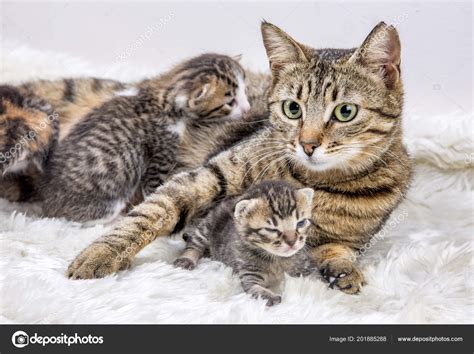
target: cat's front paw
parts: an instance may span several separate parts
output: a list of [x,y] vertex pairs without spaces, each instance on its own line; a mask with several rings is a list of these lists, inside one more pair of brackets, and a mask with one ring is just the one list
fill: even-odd
[[365,283],[363,274],[354,263],[346,259],[337,259],[335,258],[324,261],[320,268],[320,272],[324,279],[328,281],[331,288],[335,286],[347,294],[357,294]]
[[252,297],[255,298],[260,298],[266,300],[267,300],[266,305],[267,306],[269,307],[281,303],[282,299],[282,297],[281,296],[276,294],[269,290],[260,290],[257,292],[253,292]]
[[70,265],[67,271],[67,276],[72,279],[86,279],[101,278],[108,275],[129,267],[130,265],[130,261],[120,256],[117,252],[107,244],[98,242],[92,244],[80,253]]
[[306,277],[310,275],[314,272],[314,268],[309,268],[307,269],[301,269],[289,271],[288,274],[289,276],[298,278],[299,277]]
[[279,295],[272,295],[268,297],[262,297],[267,300],[266,306],[270,307],[275,305],[281,303],[282,299],[283,298]]
[[182,268],[187,270],[191,270],[195,268],[196,267],[196,263],[192,260],[188,258],[184,257],[180,257],[175,260],[173,264],[176,267]]

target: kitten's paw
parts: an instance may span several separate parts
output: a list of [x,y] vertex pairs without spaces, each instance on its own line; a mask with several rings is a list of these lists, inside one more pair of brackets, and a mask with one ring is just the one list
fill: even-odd
[[266,306],[273,306],[282,302],[282,298],[281,296],[274,293],[269,290],[265,290],[263,291],[259,291],[252,294],[252,297],[257,299],[260,298],[266,300],[267,300]]
[[297,270],[288,272],[288,274],[289,276],[298,278],[301,277],[306,277],[310,275],[314,272],[314,269],[299,269],[301,270]]
[[191,270],[195,268],[196,266],[195,262],[188,258],[184,257],[180,257],[175,260],[173,264],[176,267],[182,268],[184,269]]
[[67,276],[72,279],[86,279],[101,278],[118,271],[128,268],[130,265],[130,261],[121,257],[121,255],[115,250],[105,243],[93,243],[79,254],[70,265],[67,271]]
[[277,305],[277,304],[281,303],[282,299],[283,298],[279,295],[273,295],[268,297],[262,297],[265,298],[267,301],[266,306],[270,307],[271,306]]
[[346,259],[329,259],[324,262],[320,268],[320,272],[324,279],[328,281],[331,288],[335,286],[347,294],[357,294],[365,283],[363,274],[354,263]]

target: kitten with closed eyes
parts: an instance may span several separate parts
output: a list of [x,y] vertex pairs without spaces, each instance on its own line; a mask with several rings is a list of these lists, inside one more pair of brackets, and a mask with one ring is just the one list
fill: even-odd
[[203,134],[209,140],[217,136],[208,133],[211,129],[218,131],[227,125],[238,127],[250,107],[245,91],[244,70],[237,61],[228,56],[208,53],[187,60],[161,75],[141,82],[122,91],[99,107],[94,109],[76,124],[55,150],[51,152],[40,183],[39,192],[45,217],[62,217],[81,222],[107,223],[113,221],[127,208],[127,204],[137,204],[153,192],[171,175],[179,169],[187,169],[189,162],[181,160],[183,156],[199,163],[202,159],[196,151],[204,150],[211,145],[203,140]]
[[175,266],[187,269],[193,269],[204,254],[210,253],[211,258],[222,262],[231,267],[240,278],[243,289],[253,297],[265,299],[268,307],[281,302],[281,295],[271,290],[281,287],[285,272],[292,276],[309,275],[315,268],[310,256],[305,249],[305,244],[309,227],[313,204],[313,190],[309,188],[298,189],[285,182],[271,182],[267,181],[251,188],[242,196],[226,200],[217,206],[190,232],[185,233],[186,247],[182,255],[174,261]]

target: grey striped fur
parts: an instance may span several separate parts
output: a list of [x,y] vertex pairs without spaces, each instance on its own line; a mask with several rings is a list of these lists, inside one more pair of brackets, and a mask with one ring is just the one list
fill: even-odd
[[[239,88],[239,76],[244,76],[243,70],[237,62],[229,57],[216,54],[205,54],[186,61],[165,74],[130,87],[125,96],[116,96],[95,108],[75,125],[53,153],[49,161],[39,189],[45,217],[63,217],[78,221],[102,220],[106,222],[126,209],[127,204],[134,204],[153,192],[177,169],[184,168],[187,164],[179,159],[182,148],[193,144],[193,138],[202,130],[208,131],[213,127],[226,124],[226,117],[231,111],[231,107],[226,103],[232,100]],[[66,80],[62,101],[74,102],[77,90],[73,80]],[[102,81],[95,80],[95,86],[102,86]]]
[[211,258],[229,265],[239,277],[244,291],[256,298],[266,299],[268,307],[281,302],[281,297],[277,292],[281,286],[284,272],[293,276],[308,275],[315,269],[310,253],[304,249],[311,216],[313,191],[307,188],[299,190],[286,182],[273,182],[264,182],[251,188],[242,196],[224,201],[210,211],[208,215],[195,227],[191,227],[185,235],[186,247],[182,255],[175,261],[174,265],[187,269],[193,269],[202,256],[209,253]]
[[[314,261],[325,278],[334,286],[349,294],[357,294],[364,283],[364,276],[357,264],[357,253],[382,227],[392,212],[402,200],[409,186],[411,174],[411,163],[403,144],[402,133],[403,87],[400,74],[400,43],[397,32],[392,26],[381,23],[375,27],[358,49],[349,51],[315,50],[299,43],[279,28],[269,23],[262,23],[262,33],[272,72],[273,81],[268,93],[269,123],[257,133],[219,153],[202,166],[186,173],[175,175],[139,205],[118,225],[81,252],[70,265],[67,274],[74,279],[99,278],[120,270],[130,265],[135,255],[157,237],[165,236],[180,230],[202,212],[224,198],[242,194],[248,187],[263,180],[285,180],[296,185],[314,189],[313,225],[308,240]],[[343,123],[334,118],[334,107],[345,103],[355,104],[359,112],[355,118]],[[289,99],[299,104],[303,114],[296,118],[285,113],[285,104]],[[319,156],[326,159],[326,166],[302,149],[303,142],[311,143]],[[368,129],[376,129],[384,134],[375,133]]]

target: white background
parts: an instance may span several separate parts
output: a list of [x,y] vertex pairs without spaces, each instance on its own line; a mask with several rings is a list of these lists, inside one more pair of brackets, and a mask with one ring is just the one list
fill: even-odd
[[[474,164],[471,103],[472,55],[472,4],[387,3],[277,3],[242,4],[214,3],[143,4],[122,3],[61,3],[39,4],[0,2],[1,35],[0,82],[14,77],[31,78],[54,73],[60,77],[68,73],[109,73],[134,79],[136,72],[159,72],[182,58],[204,51],[217,51],[231,54],[244,53],[244,61],[255,68],[266,69],[267,63],[259,32],[259,23],[262,17],[282,27],[300,41],[315,46],[351,47],[359,44],[378,21],[396,22],[402,41],[402,69],[407,91],[407,112],[404,136],[416,168],[412,185],[405,200],[382,231],[382,238],[360,260],[368,283],[357,297],[346,295],[315,279],[288,278],[282,304],[270,310],[242,293],[238,280],[218,263],[205,260],[192,273],[173,269],[171,264],[177,255],[179,242],[161,237],[138,255],[130,271],[95,281],[71,282],[64,275],[65,269],[78,253],[106,231],[103,226],[87,228],[62,220],[35,217],[28,205],[10,204],[0,199],[0,323],[367,323],[473,323],[473,267],[472,259]],[[82,58],[93,65],[32,50],[22,50],[24,45],[44,51],[62,52]],[[139,38],[171,13],[173,17],[144,41]],[[113,66],[125,52],[125,62]]]
[[268,66],[260,35],[259,24],[263,18],[281,27],[299,41],[317,47],[353,47],[359,45],[372,28],[381,20],[395,24],[400,33],[402,44],[402,70],[406,88],[406,111],[429,115],[456,112],[472,114],[472,2],[459,3],[395,2],[386,3],[364,2],[279,2],[235,3],[218,1],[206,3],[198,2],[157,3],[149,2],[1,2],[1,17],[2,39],[16,40],[33,48],[66,53],[83,58],[93,64],[105,65],[120,61],[130,65],[151,68],[158,73],[181,59],[201,52],[210,51],[232,54],[243,54],[243,63],[253,68],[266,70]]

